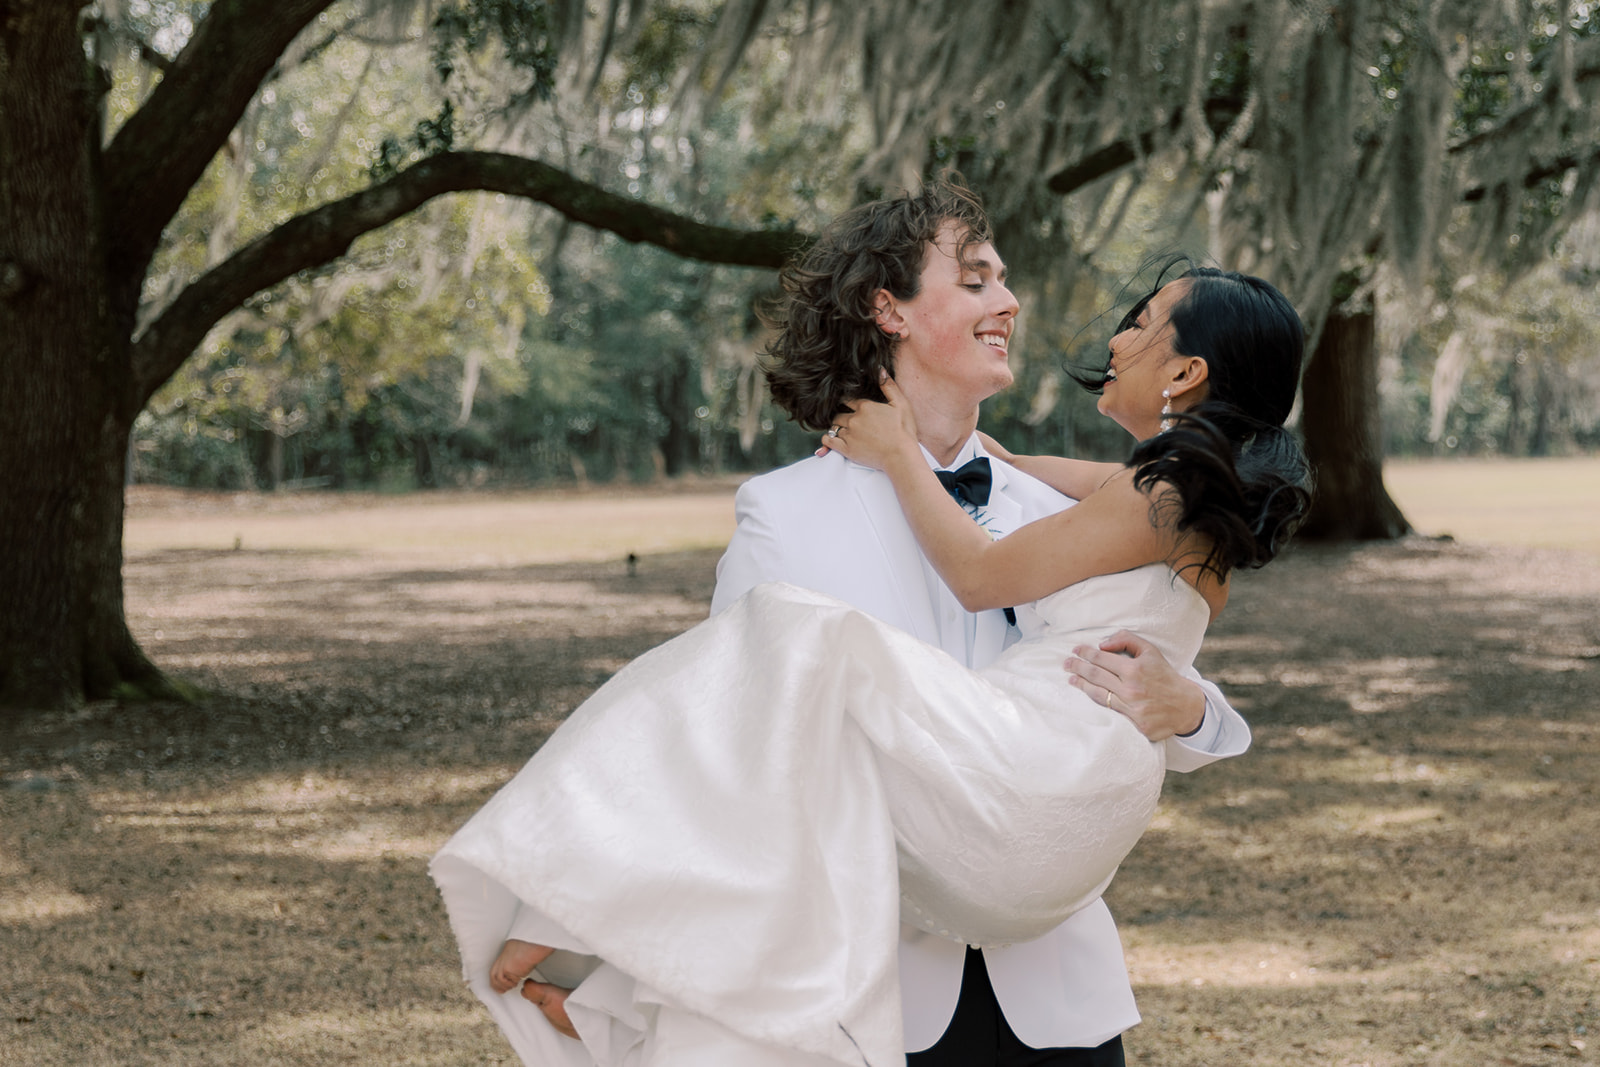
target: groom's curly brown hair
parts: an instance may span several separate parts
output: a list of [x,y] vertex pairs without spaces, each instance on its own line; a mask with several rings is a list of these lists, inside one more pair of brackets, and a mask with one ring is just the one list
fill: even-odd
[[903,300],[917,296],[926,251],[946,222],[954,223],[959,234],[957,254],[964,262],[971,248],[992,239],[989,219],[978,197],[954,175],[928,182],[919,193],[864,203],[833,219],[799,261],[789,264],[779,276],[784,295],[765,317],[778,334],[765,348],[763,366],[774,401],[805,429],[821,431],[856,398],[881,401],[880,370],[892,371],[896,340],[877,326],[875,300],[881,289]]

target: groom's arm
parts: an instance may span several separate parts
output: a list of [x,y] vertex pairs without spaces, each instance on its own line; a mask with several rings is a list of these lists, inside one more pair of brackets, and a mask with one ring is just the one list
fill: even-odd
[[1251,742],[1251,734],[1247,722],[1229,703],[1216,685],[1204,679],[1191,668],[1184,675],[1185,680],[1201,689],[1204,694],[1205,710],[1201,726],[1192,735],[1175,734],[1165,740],[1167,770],[1187,772],[1221,759],[1239,755],[1247,750]]
[[1176,672],[1155,647],[1131,632],[1123,631],[1102,642],[1098,648],[1080,648],[1066,666],[1074,684],[1098,701],[1127,716],[1150,739],[1165,742],[1168,770],[1187,771],[1247,751],[1251,738],[1249,727],[1214,684],[1203,679],[1194,669]]

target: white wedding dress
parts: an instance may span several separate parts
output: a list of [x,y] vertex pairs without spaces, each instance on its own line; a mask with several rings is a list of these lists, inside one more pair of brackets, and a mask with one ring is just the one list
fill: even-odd
[[[1023,638],[982,672],[833,598],[785,584],[759,585],[732,607],[634,661],[598,690],[443,848],[431,864],[462,954],[465,975],[526,1064],[739,1067],[904,1064],[896,959],[900,921],[976,946],[1038,938],[1099,896],[1155,810],[1164,771],[1163,754],[1126,719],[1071,687],[1063,665],[1072,648],[1125,628],[1139,632],[1179,670],[1192,663],[1210,615],[1204,598],[1163,564],[1091,579],[1016,609]],[[540,974],[576,989],[566,1005],[584,1044],[559,1035],[519,993],[494,994],[487,973],[516,916],[521,937],[560,948]],[[563,982],[560,969],[595,956]]]

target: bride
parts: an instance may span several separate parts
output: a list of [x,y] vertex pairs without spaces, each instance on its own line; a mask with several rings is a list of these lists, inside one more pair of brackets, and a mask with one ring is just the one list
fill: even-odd
[[[1022,639],[981,672],[832,598],[782,583],[758,586],[732,607],[628,665],[581,706],[517,775],[451,838],[431,863],[472,985],[527,1064],[882,1065],[904,1062],[895,952],[900,921],[975,947],[1037,938],[1098,897],[1152,815],[1164,772],[1162,754],[1127,719],[1073,688],[1061,666],[1072,650],[1123,628],[1141,633],[1177,668],[1191,663],[1208,623],[1226,604],[1230,570],[1271,560],[1309,503],[1303,457],[1283,425],[1293,401],[1304,343],[1300,320],[1278,290],[1257,278],[1201,268],[1166,282],[1134,307],[1111,342],[1098,407],[1140,441],[1126,465],[1008,455],[986,440],[990,451],[1081,502],[993,541],[949,495],[919,451],[913,420],[892,379],[882,383],[887,404],[862,403],[835,420],[821,444],[888,474],[925,555],[969,610],[1015,605]],[[574,988],[562,1007],[580,1041],[567,1039],[514,987],[528,975]]]

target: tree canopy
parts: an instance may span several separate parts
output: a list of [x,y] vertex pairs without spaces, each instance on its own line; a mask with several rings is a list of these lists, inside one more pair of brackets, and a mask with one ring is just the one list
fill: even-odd
[[[543,375],[598,395],[560,364],[563,341],[628,332],[669,350],[637,384],[673,410],[718,377],[737,382],[741,445],[759,421],[748,305],[760,282],[706,283],[655,262],[598,255],[680,294],[669,314],[725,330],[745,354],[700,361],[684,333],[623,324],[637,292],[571,274],[558,253],[585,230],[658,247],[687,262],[772,268],[849,203],[955,166],[987,197],[1029,310],[1016,358],[1025,387],[995,407],[1023,427],[1043,424],[1056,402],[1060,357],[1142,249],[1201,244],[1218,262],[1269,276],[1295,300],[1337,370],[1327,394],[1353,412],[1375,412],[1372,329],[1341,332],[1377,298],[1390,318],[1436,304],[1466,276],[1516,278],[1544,261],[1565,229],[1594,205],[1600,20],[1582,0],[1485,5],[1458,0],[1198,0],[1156,5],[1093,0],[933,1],[613,0],[594,9],[577,0],[105,0],[93,5],[0,1],[0,326],[15,343],[0,376],[8,421],[0,577],[22,607],[0,623],[0,702],[55,701],[159,682],[120,617],[120,483],[134,418],[196,353],[227,388],[253,392],[256,428],[282,441],[320,405],[351,414],[371,394],[434,373],[424,356],[442,333],[459,368],[454,419],[468,420],[481,381]],[[1350,481],[1372,483],[1372,419],[1354,424],[1356,443],[1323,442],[1327,469],[1363,453]],[[665,417],[653,445],[694,438],[696,425]],[[543,318],[565,285],[591,307]],[[468,190],[492,195],[469,204],[440,198]]]
[[[585,16],[561,5],[375,5],[352,9],[273,78],[313,84],[308,98],[335,118],[298,143],[302,157],[331,140],[353,112],[370,114],[352,175],[387,174],[458,145],[541,154],[592,185],[707,218],[809,228],[856,197],[915,182],[927,171],[956,164],[985,192],[1001,221],[1002,247],[1029,293],[1020,356],[1024,389],[991,414],[1048,448],[1095,439],[1092,416],[1080,407],[1063,417],[1057,364],[1133,262],[1122,250],[1180,243],[1268,275],[1293,293],[1315,331],[1345,272],[1356,272],[1345,293],[1368,294],[1382,281],[1385,326],[1420,318],[1418,282],[1442,254],[1450,272],[1513,277],[1535,261],[1584,194],[1589,168],[1561,169],[1581,155],[1594,57],[1588,8],[1567,5],[1568,35],[1557,34],[1560,5],[1530,5],[1522,12],[1468,5],[1163,5],[1160,20],[1100,4],[1020,4],[1002,20],[973,4],[831,6],[732,3],[617,5]],[[534,219],[520,228],[529,249],[570,247],[565,230]],[[275,165],[316,191],[315,168],[284,155]],[[1414,125],[1428,93],[1445,124],[1429,132]],[[478,342],[464,339],[463,385],[479,373]],[[259,166],[249,152],[231,157],[236,171]],[[1444,47],[1442,68],[1415,59]],[[327,75],[337,53],[344,80]],[[1059,436],[1033,436],[1042,423]]]

